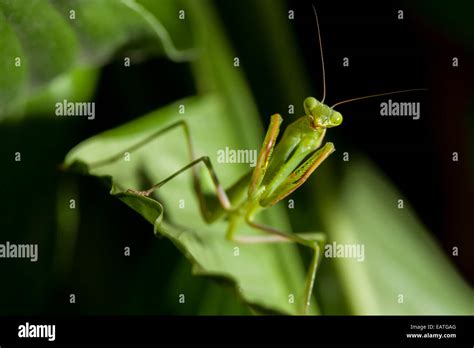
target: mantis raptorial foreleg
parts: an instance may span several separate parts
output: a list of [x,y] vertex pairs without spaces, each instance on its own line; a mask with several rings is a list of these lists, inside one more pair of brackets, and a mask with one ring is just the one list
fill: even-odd
[[282,121],[282,117],[278,114],[274,114],[271,118],[269,126],[260,151],[257,161],[256,167],[252,174],[252,179],[249,188],[248,193],[249,197],[253,197],[260,186],[264,177],[269,164],[269,161],[273,151],[280,128]]
[[[201,212],[206,222],[210,223],[214,221],[227,211],[232,210],[232,201],[238,200],[239,196],[242,196],[242,189],[248,186],[248,176],[245,176],[235,183],[229,190],[229,197],[221,185],[208,156],[203,156],[194,160],[194,148],[192,142],[188,125],[185,120],[180,120],[153,134],[135,146],[129,149],[129,151],[137,149],[156,138],[175,128],[180,127],[184,130],[187,147],[191,162],[163,180],[155,184],[146,190],[140,191],[130,189],[127,191],[138,195],[147,196],[180,174],[189,169],[192,169],[194,189],[197,195]],[[210,197],[203,194],[200,177],[194,166],[202,162],[207,169],[210,175],[216,192],[216,196]]]
[[307,160],[297,168],[294,172],[290,174],[280,187],[272,194],[263,200],[261,202],[263,206],[271,206],[284,198],[290,194],[303,184],[319,166],[335,149],[333,143],[327,142],[321,149],[317,151]]

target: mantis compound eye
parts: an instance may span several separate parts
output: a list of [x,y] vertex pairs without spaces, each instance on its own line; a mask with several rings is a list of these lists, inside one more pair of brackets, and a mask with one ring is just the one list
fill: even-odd
[[330,127],[334,127],[339,125],[342,123],[343,119],[342,115],[339,112],[335,111],[334,111],[331,116],[330,119]]
[[319,103],[316,98],[312,97],[309,97],[304,100],[304,105],[305,113],[306,115],[310,115],[312,110],[316,107]]

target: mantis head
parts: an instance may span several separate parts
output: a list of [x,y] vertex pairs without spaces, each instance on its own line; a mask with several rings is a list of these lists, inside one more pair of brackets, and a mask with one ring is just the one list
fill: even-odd
[[314,97],[309,97],[305,99],[304,103],[305,115],[312,117],[312,123],[314,128],[330,128],[338,126],[342,123],[343,119],[342,115],[337,111],[326,105],[320,102]]

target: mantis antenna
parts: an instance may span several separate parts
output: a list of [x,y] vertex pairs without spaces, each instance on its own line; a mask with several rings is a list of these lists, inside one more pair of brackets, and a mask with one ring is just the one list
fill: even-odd
[[316,20],[316,23],[318,35],[319,44],[321,57],[322,70],[323,82],[323,95],[321,103],[322,101],[323,104],[326,96],[326,86],[325,71],[325,67],[323,55],[323,51],[321,38],[319,22],[317,13],[316,9],[314,5],[312,5],[314,12]]
[[383,93],[370,95],[366,96],[353,98],[338,102],[330,107],[333,108],[338,105],[364,99],[387,95],[396,94],[408,92],[417,91],[425,91],[429,89],[423,88],[419,88],[417,89],[412,89],[402,90],[390,92]]
[[[315,8],[314,4],[312,5],[315,16],[318,35],[319,46],[320,50],[321,58],[322,69],[323,83],[323,96],[321,101],[323,104],[326,96],[326,89],[325,68],[322,43],[319,22],[316,8]],[[429,89],[423,88],[413,89],[402,90],[384,93],[370,95],[361,97],[353,98],[347,100],[341,101],[331,106],[333,108],[338,105],[364,99],[387,95],[396,94],[415,91],[424,91]]]

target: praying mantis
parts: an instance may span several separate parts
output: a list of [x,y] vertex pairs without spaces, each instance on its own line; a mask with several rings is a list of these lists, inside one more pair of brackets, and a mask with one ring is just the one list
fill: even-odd
[[[321,258],[325,242],[325,234],[316,232],[302,233],[289,233],[257,222],[256,218],[261,211],[276,204],[298,189],[335,150],[334,144],[330,142],[323,143],[327,130],[342,125],[343,115],[333,108],[338,105],[358,100],[399,93],[426,90],[424,89],[413,89],[377,94],[355,98],[339,102],[331,106],[325,105],[326,89],[325,69],[318,15],[313,5],[317,29],[322,68],[323,86],[323,96],[320,102],[314,97],[307,97],[303,102],[305,114],[288,125],[280,139],[278,138],[283,120],[279,113],[272,116],[257,159],[256,166],[227,189],[222,186],[208,156],[196,158],[189,127],[185,120],[181,120],[157,131],[128,150],[134,150],[175,128],[181,128],[184,133],[190,160],[188,164],[168,177],[145,190],[127,189],[128,193],[140,196],[149,196],[168,182],[187,170],[191,170],[194,190],[197,197],[201,213],[205,221],[210,224],[220,219],[226,218],[228,222],[226,236],[228,240],[243,244],[266,243],[295,243],[310,249],[313,254],[306,275],[301,313],[306,315],[309,310],[317,271]],[[215,195],[204,194],[198,165],[204,165],[211,178]],[[263,233],[258,236],[239,236],[238,232],[240,224],[247,224]]]

